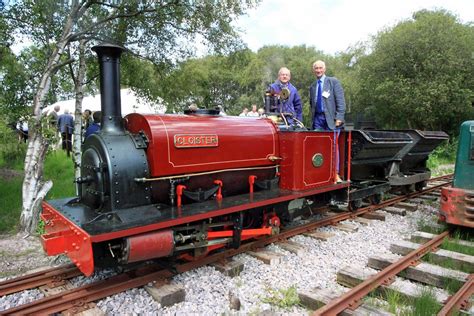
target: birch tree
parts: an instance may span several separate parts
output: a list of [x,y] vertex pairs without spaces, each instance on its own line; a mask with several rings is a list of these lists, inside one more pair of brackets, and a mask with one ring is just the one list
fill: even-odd
[[[106,2],[87,0],[73,0],[66,2],[42,1],[29,1],[9,2],[2,11],[12,30],[48,51],[47,63],[37,83],[32,105],[32,120],[29,129],[30,136],[25,161],[25,176],[22,188],[22,209],[20,223],[22,230],[30,233],[36,229],[41,202],[53,184],[43,179],[44,161],[49,145],[41,131],[41,110],[45,104],[45,99],[51,87],[51,81],[59,69],[74,62],[73,57],[69,58],[67,52],[68,46],[82,40],[85,48],[86,43],[94,44],[103,41],[120,44],[157,63],[169,63],[192,54],[199,40],[208,47],[218,51],[224,51],[240,45],[237,35],[231,25],[233,18],[244,13],[249,8],[255,5],[258,1],[246,0],[213,1],[209,0],[193,1],[140,1]],[[82,98],[84,92],[77,85],[83,84],[78,71],[76,86],[76,97]],[[77,108],[81,107],[80,99],[76,104]]]

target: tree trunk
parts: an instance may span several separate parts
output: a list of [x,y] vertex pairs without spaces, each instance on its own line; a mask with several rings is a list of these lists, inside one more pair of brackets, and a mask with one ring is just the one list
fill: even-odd
[[82,104],[84,96],[83,93],[83,87],[86,68],[85,57],[85,48],[86,40],[79,40],[79,64],[78,73],[77,77],[75,81],[75,92],[76,96],[75,109],[74,139],[73,157],[75,170],[75,178],[80,177],[81,173],[81,156],[82,134],[83,134],[82,127]]
[[44,103],[45,98],[50,88],[51,79],[60,65],[60,58],[69,42],[69,36],[73,26],[77,18],[77,11],[79,7],[76,4],[72,9],[70,14],[67,20],[60,38],[55,47],[50,57],[46,68],[37,87],[33,102],[32,113],[32,123],[29,129],[29,138],[27,151],[25,159],[25,175],[22,187],[22,210],[20,218],[20,229],[25,232],[32,233],[36,230],[37,223],[39,219],[40,206],[43,199],[52,186],[52,181],[43,181],[44,160],[48,149],[48,144],[41,132],[41,109]]
[[20,219],[20,225],[23,231],[31,233],[34,232],[37,226],[39,209],[41,203],[44,197],[51,188],[53,183],[50,181],[42,181],[44,163],[44,159],[48,149],[48,145],[40,133],[35,130],[33,134],[30,128],[27,154],[25,160],[25,176],[22,188],[22,211]]

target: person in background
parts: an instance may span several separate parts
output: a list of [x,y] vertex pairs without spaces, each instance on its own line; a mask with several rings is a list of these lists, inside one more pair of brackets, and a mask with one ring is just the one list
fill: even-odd
[[85,132],[84,139],[85,139],[89,136],[94,133],[98,133],[100,130],[100,124],[102,116],[101,111],[97,111],[92,114],[93,121],[86,130]]
[[244,108],[243,111],[238,115],[241,116],[245,116],[243,117],[247,116],[248,112],[248,108]]
[[266,111],[262,108],[259,108],[258,111],[259,117],[266,117],[265,112]]
[[[281,113],[291,113],[297,120],[302,121],[302,102],[297,90],[290,82],[291,77],[291,73],[289,69],[283,66],[278,73],[278,79],[270,86],[270,90],[277,94],[280,94],[279,105],[278,111]],[[288,89],[290,95],[286,98],[282,97],[282,89]],[[292,118],[287,118],[288,122],[291,123],[293,122]]]
[[27,118],[23,117],[22,116],[16,126],[17,131],[18,130],[19,139],[20,143],[22,141],[26,143],[28,139],[28,122]]
[[196,112],[198,109],[198,108],[197,104],[193,103],[189,105],[188,110],[192,112]]
[[60,109],[60,106],[56,105],[53,110],[48,113],[48,119],[50,126],[56,129],[58,118],[58,113]]
[[224,110],[222,106],[223,105],[218,105],[214,108],[219,111],[219,115],[222,116],[227,116],[227,114]]
[[58,120],[58,130],[61,134],[62,138],[62,149],[67,151],[67,156],[70,157],[70,153],[72,150],[72,137],[74,126],[74,119],[72,115],[70,114],[68,109],[64,109],[64,114],[59,115]]
[[250,117],[259,117],[259,114],[257,110],[257,105],[253,104],[252,106],[252,110],[247,113],[247,116]]
[[87,130],[88,127],[93,123],[92,112],[91,110],[87,109],[83,112],[82,121],[82,129],[83,131]]
[[341,182],[341,179],[339,175],[339,152],[337,139],[344,123],[345,108],[346,108],[343,88],[338,80],[333,77],[329,77],[325,75],[326,70],[326,66],[324,62],[319,60],[312,64],[312,70],[317,79],[310,85],[310,111],[312,119],[312,129],[323,131],[335,131],[336,135],[335,139],[336,161],[336,171],[335,182]]

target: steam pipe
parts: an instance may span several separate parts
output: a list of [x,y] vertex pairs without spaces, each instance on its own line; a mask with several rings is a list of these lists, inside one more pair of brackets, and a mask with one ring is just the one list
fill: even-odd
[[101,122],[101,133],[108,134],[124,134],[124,128],[122,120],[121,108],[120,85],[120,57],[123,51],[123,48],[112,44],[105,43],[103,44],[92,47],[92,50],[97,53],[99,61],[100,71],[100,82],[101,104],[102,117]]

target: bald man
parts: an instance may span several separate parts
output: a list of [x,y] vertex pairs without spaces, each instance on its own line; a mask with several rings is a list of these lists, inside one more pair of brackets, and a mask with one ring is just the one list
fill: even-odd
[[335,135],[334,146],[336,155],[335,182],[338,183],[342,181],[339,175],[339,152],[338,139],[340,131],[344,123],[345,108],[346,108],[343,88],[337,79],[333,77],[327,77],[325,74],[326,70],[326,66],[324,62],[319,60],[312,64],[312,70],[316,77],[316,79],[310,87],[310,109],[312,120],[312,129],[322,131],[329,131],[334,130]]
[[[301,99],[296,88],[289,82],[291,78],[291,73],[289,69],[283,66],[278,73],[278,79],[270,86],[271,90],[275,93],[280,94],[283,88],[287,88],[290,93],[287,99],[280,97],[278,107],[278,112],[283,113],[292,113],[294,117],[300,121],[302,121],[302,104]],[[289,123],[292,123],[292,119],[288,118]]]
[[312,120],[312,129],[327,131],[342,127],[344,121],[345,109],[346,107],[343,88],[338,80],[333,77],[329,77],[325,75],[326,70],[326,66],[324,62],[320,60],[313,63],[312,69],[317,79],[310,85],[310,109]]

